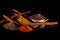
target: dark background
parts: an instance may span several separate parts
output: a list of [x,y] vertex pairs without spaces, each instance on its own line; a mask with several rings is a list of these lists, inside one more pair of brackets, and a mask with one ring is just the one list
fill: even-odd
[[[1,0],[0,3],[0,14],[2,15],[3,14],[12,15],[13,14],[12,11],[13,7],[14,8],[22,12],[24,11],[31,10],[33,13],[30,14],[32,14],[35,12],[40,12],[45,15],[47,14],[48,14],[48,1],[46,0],[46,1],[34,0],[36,1],[30,0],[20,0],[22,1],[18,0],[13,0],[15,1],[7,0],[3,1],[5,0]],[[47,15],[47,16],[48,16],[49,15]]]
[[[48,0],[42,1],[41,0],[34,0],[34,1],[33,0],[22,0],[20,1],[20,0],[14,0],[13,2],[12,0],[6,0],[4,1],[4,0],[2,0],[0,1],[0,20],[4,19],[2,16],[4,14],[9,16],[13,15],[13,12],[12,9],[14,9],[14,8],[22,12],[27,11],[29,10],[32,11],[31,15],[36,13],[41,13],[46,16],[50,19],[50,21],[58,21],[58,14],[56,10],[56,8],[54,8],[54,3],[52,4],[52,2],[49,2]],[[43,30],[43,31],[36,31],[36,32],[58,32],[59,31],[59,27],[56,28],[50,29],[47,31],[47,30]],[[49,9],[49,12],[48,12],[48,9]],[[50,4],[49,3],[50,3]]]
[[[55,20],[56,22],[57,18],[58,14],[57,15],[56,8],[54,8],[55,6],[54,7],[55,4],[51,1],[50,3],[48,0],[42,1],[44,0],[40,1],[42,0],[13,0],[15,1],[9,0],[1,0],[0,3],[0,15],[2,18],[2,14],[11,15],[13,15],[12,9],[14,8],[22,12],[29,10],[33,11],[32,12],[31,14],[34,14],[35,12],[39,12],[48,17],[51,18],[52,22],[53,21]],[[48,14],[48,8],[50,8],[51,9]],[[0,19],[2,19],[1,17]],[[52,5],[52,3],[53,3],[53,4]],[[48,6],[49,6],[50,7],[48,7]]]

